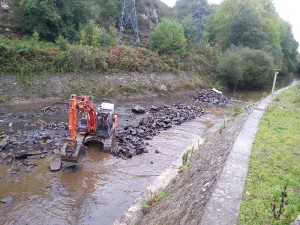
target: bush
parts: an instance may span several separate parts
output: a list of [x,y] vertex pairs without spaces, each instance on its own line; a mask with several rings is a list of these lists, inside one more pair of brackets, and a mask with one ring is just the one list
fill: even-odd
[[273,68],[272,57],[265,52],[261,50],[256,50],[248,48],[236,47],[232,47],[227,50],[220,59],[217,68],[218,78],[226,85],[230,87],[234,87],[236,86],[246,88],[258,88],[262,86],[267,80],[270,72]]
[[157,50],[159,54],[181,54],[185,51],[186,45],[186,39],[184,35],[184,31],[181,25],[174,21],[165,19],[158,25],[150,35],[150,48],[153,50]]
[[113,46],[117,43],[116,38],[109,34],[102,28],[97,26],[93,20],[89,20],[91,21],[85,26],[83,26],[79,33],[79,40],[81,45],[86,45],[96,47],[106,47]]
[[44,73],[79,72],[83,73],[88,72],[128,72],[151,73],[161,73],[168,72],[177,73],[187,71],[197,75],[211,77],[214,70],[217,58],[209,49],[200,53],[185,53],[181,55],[165,55],[159,56],[157,53],[144,48],[137,48],[121,45],[121,46],[106,48],[100,48],[89,46],[70,44],[64,37],[60,36],[56,39],[56,43],[52,43],[28,39],[12,40],[4,38],[0,39],[0,74],[16,74],[25,79]]

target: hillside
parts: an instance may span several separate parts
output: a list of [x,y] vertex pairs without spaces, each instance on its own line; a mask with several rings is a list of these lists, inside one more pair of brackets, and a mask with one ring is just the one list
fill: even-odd
[[[235,0],[225,1],[218,5],[211,5],[205,0],[197,1],[179,0],[172,9],[159,0],[136,0],[137,19],[139,38],[134,35],[129,25],[135,24],[135,21],[129,21],[126,14],[124,21],[126,25],[119,23],[122,5],[122,0],[67,0],[63,1],[33,0],[2,0],[0,19],[0,75],[16,75],[27,85],[35,77],[47,74],[66,73],[126,73],[130,72],[145,73],[182,73],[189,72],[208,83],[207,80],[234,89],[260,89],[265,85],[269,77],[274,75],[273,68],[279,69],[283,75],[299,70],[299,64],[300,58],[297,50],[299,45],[294,38],[291,25],[282,19],[277,12],[273,4],[267,0],[253,0],[249,1]],[[124,30],[121,40],[118,31],[121,25]]]
[[[112,34],[117,31],[121,10],[122,1],[118,0],[88,0],[83,4],[79,4],[80,8],[72,8],[69,4],[76,3],[76,0],[70,0],[61,5],[56,4],[54,5],[45,5],[48,7],[61,7],[61,14],[57,15],[50,11],[45,11],[52,16],[58,16],[63,17],[64,22],[69,19],[76,23],[74,29],[81,24],[83,24],[91,19],[95,21],[99,26],[104,28],[108,32]],[[32,20],[36,16],[33,14],[39,14],[43,13],[41,0],[40,4],[36,4],[32,1],[28,0],[24,1],[18,0],[4,0],[2,6],[0,9],[0,35],[10,37],[12,37],[12,33],[24,35],[31,35],[33,30],[38,30],[45,26],[41,20],[38,25],[34,25],[33,29],[29,29],[28,28],[28,21],[25,19]],[[146,39],[151,29],[165,17],[172,17],[172,9],[159,0],[137,0],[136,3],[137,17],[137,21],[142,42],[142,46],[146,45]],[[69,11],[80,10],[81,19],[77,21],[73,18],[66,18],[69,16],[62,11]],[[49,18],[53,21],[48,20],[43,22],[51,23],[61,29],[63,25],[56,25],[57,20]],[[41,35],[42,39],[51,39],[54,37],[50,35]],[[29,5],[30,4],[31,13],[27,13]],[[59,35],[59,30],[51,30],[53,33],[57,32]],[[128,34],[130,33],[130,26],[127,26]]]

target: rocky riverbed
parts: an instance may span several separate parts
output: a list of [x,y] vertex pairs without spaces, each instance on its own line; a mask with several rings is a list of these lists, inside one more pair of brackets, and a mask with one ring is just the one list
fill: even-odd
[[[0,122],[5,125],[0,134],[0,164],[11,165],[14,161],[18,165],[10,172],[13,173],[24,168],[27,172],[32,165],[21,164],[17,159],[34,159],[54,154],[60,154],[60,149],[68,135],[68,124],[64,121],[56,121],[48,122],[43,119],[52,116],[57,116],[61,115],[63,118],[67,118],[67,102],[55,102],[57,103],[28,112],[20,112],[4,114],[0,114]],[[127,121],[125,126],[119,126],[114,138],[118,143],[118,147],[113,149],[112,154],[126,158],[130,158],[135,155],[148,152],[148,145],[147,140],[151,140],[154,136],[158,135],[161,131],[166,130],[206,114],[202,108],[189,103],[180,103],[171,105],[153,105],[147,109],[139,106],[132,106],[132,115],[130,121]],[[196,100],[206,103],[228,103],[230,100],[223,95],[212,90],[203,90],[197,94]],[[136,113],[143,114],[143,116],[135,117]]]
[[170,106],[166,105],[159,107],[153,105],[150,109],[147,116],[143,118],[135,125],[128,125],[123,128],[123,130],[117,132],[116,137],[119,143],[119,147],[114,151],[114,155],[123,156],[130,158],[135,155],[140,154],[144,152],[148,153],[147,147],[149,144],[144,140],[152,140],[154,136],[158,135],[160,131],[166,130],[201,116],[205,114],[203,109],[190,104],[175,104],[177,105]]
[[[121,153],[117,154],[119,157],[99,151],[98,147],[89,146],[89,149],[75,173],[68,174],[63,171],[54,173],[49,170],[50,163],[59,158],[60,149],[68,135],[67,122],[67,102],[63,102],[41,106],[33,110],[31,106],[28,110],[19,108],[15,110],[7,109],[8,113],[3,113],[6,106],[2,106],[0,113],[1,119],[1,141],[3,145],[0,152],[2,161],[0,178],[1,186],[4,191],[0,197],[1,202],[0,207],[0,220],[16,223],[23,221],[29,221],[29,216],[32,224],[41,224],[41,213],[37,213],[37,209],[43,209],[42,217],[50,221],[64,221],[66,214],[70,215],[70,221],[75,221],[76,215],[68,212],[74,212],[81,209],[91,212],[104,212],[96,215],[88,214],[82,215],[81,224],[94,224],[88,219],[101,217],[109,225],[115,220],[159,173],[172,164],[189,145],[199,139],[200,133],[215,123],[219,123],[220,116],[205,114],[203,108],[191,98],[184,97],[180,99],[143,99],[130,102],[115,103],[116,111],[120,118],[116,138],[117,144],[115,150],[123,149]],[[137,104],[144,108],[144,113],[136,114],[131,111]],[[145,148],[140,152],[140,146],[133,145],[133,140],[139,140]],[[59,203],[64,210],[57,212],[53,202]],[[214,114],[220,111],[222,120],[223,113],[221,108],[215,108]],[[108,209],[114,209],[115,214],[107,214]],[[131,157],[127,148],[129,148],[134,158],[130,159],[126,157]],[[53,187],[63,187],[58,192]],[[148,152],[148,153],[135,156],[135,154]],[[82,205],[83,200],[90,202]],[[12,210],[16,206],[20,210]],[[113,196],[121,196],[117,199]],[[93,202],[96,197],[97,203]],[[96,105],[100,102],[96,100]],[[26,188],[30,186],[30,191]],[[96,195],[90,199],[91,195]]]

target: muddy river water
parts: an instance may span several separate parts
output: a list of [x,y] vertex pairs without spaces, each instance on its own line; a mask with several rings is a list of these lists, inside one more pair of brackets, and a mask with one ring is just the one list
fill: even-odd
[[[192,121],[162,132],[150,141],[149,153],[142,154],[129,159],[123,159],[110,154],[99,151],[99,146],[91,145],[81,163],[74,173],[67,173],[63,171],[53,172],[49,171],[49,164],[58,156],[53,154],[49,156],[35,160],[36,166],[29,172],[10,174],[11,166],[0,165],[0,199],[10,194],[14,197],[11,204],[0,204],[0,224],[80,224],[107,225],[112,224],[155,179],[160,173],[169,168],[177,168],[181,162],[181,154],[186,150],[202,142],[208,133],[218,130],[224,120],[230,113],[230,109],[223,107],[203,107],[207,114]],[[125,124],[129,121],[138,120],[130,111],[131,107],[138,104],[148,107],[154,104],[170,104],[180,101],[190,101],[186,95],[179,97],[167,97],[147,98],[115,102],[116,111],[120,119],[120,124]],[[41,107],[41,105],[25,105],[21,106],[2,107],[2,112],[22,112]],[[263,97],[263,92],[249,92],[239,97],[246,100],[251,99],[255,101]],[[48,121],[67,121],[67,114],[44,117]],[[22,127],[25,122],[17,121],[18,127]],[[34,122],[34,118],[26,121]]]

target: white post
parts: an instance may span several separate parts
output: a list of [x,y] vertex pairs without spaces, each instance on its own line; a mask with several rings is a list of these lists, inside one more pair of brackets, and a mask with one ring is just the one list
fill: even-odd
[[277,78],[277,76],[279,72],[276,70],[274,76],[274,78],[272,90],[272,95],[274,91]]

